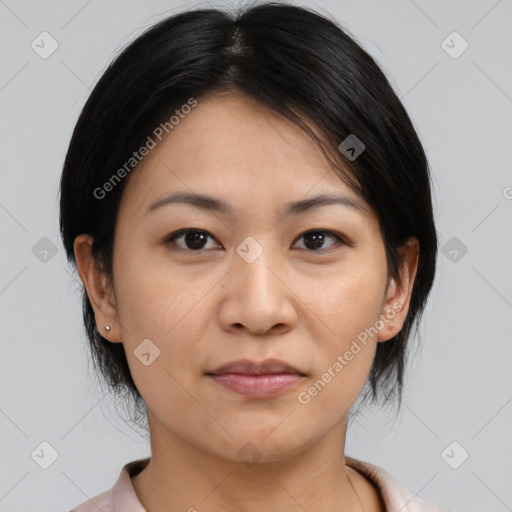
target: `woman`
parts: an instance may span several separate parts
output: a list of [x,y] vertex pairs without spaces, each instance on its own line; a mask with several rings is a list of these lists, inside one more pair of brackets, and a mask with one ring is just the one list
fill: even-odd
[[199,9],[168,17],[141,35],[116,58],[98,82],[79,117],[68,151],[61,180],[61,233],[69,260],[76,266],[84,285],[84,319],[94,360],[112,390],[128,390],[139,409],[147,413],[152,456],[126,464],[113,488],[75,508],[75,512],[104,511],[343,511],[441,511],[445,510],[416,496],[383,469],[345,455],[347,421],[355,400],[400,404],[406,351],[413,324],[419,321],[435,276],[437,247],[427,159],[410,119],[377,63],[335,23],[306,8],[270,2],[234,14],[214,9]]

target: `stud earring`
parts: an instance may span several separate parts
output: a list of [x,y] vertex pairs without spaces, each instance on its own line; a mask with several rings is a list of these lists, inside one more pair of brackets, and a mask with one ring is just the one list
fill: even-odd
[[110,330],[110,326],[108,325],[106,325],[105,328],[106,333],[108,334]]

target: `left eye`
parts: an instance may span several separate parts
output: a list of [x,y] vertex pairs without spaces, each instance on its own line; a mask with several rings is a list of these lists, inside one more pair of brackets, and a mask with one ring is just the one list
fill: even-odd
[[[165,243],[174,243],[178,245],[179,249],[191,252],[198,252],[204,249],[205,243],[208,237],[214,238],[209,233],[203,230],[195,229],[183,229],[167,237]],[[321,246],[325,243],[326,235],[343,245],[349,245],[340,236],[333,232],[328,230],[310,230],[300,235],[299,239],[303,237],[306,241],[305,246],[306,249],[311,249],[310,252],[330,252],[336,250],[329,248],[323,250]],[[185,247],[179,245],[175,241],[183,239]],[[331,244],[331,247],[336,244]]]
[[[320,247],[324,243],[326,238],[325,234],[329,237],[333,239],[343,245],[345,245],[345,241],[341,237],[335,233],[331,231],[325,230],[312,230],[307,232],[300,235],[299,239],[304,238],[305,240],[309,240],[309,245],[313,246],[313,252],[317,251],[328,252],[335,250],[330,248],[326,250]],[[332,244],[331,247],[336,244]]]

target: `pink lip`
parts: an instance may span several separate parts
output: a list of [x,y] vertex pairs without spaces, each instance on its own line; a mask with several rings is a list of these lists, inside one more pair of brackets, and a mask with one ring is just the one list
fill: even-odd
[[294,385],[304,377],[300,374],[294,373],[270,374],[264,374],[254,375],[234,373],[224,373],[220,374],[208,374],[212,379],[220,385],[228,389],[241,395],[253,398],[265,398],[274,396],[285,391]]
[[273,358],[270,358],[260,362],[243,359],[235,360],[227,363],[208,373],[209,374],[214,374],[233,373],[249,375],[278,374],[295,374],[304,375],[302,372],[293,366],[281,360]]

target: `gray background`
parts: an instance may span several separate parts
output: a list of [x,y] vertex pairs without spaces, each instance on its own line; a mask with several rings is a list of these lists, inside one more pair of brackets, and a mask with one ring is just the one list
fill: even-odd
[[[512,397],[510,320],[512,311],[512,174],[511,170],[512,120],[512,1],[341,0],[306,3],[337,18],[380,63],[410,113],[426,149],[433,172],[436,216],[441,246],[438,272],[422,326],[423,347],[409,367],[403,410],[395,423],[386,411],[367,411],[348,433],[346,454],[382,466],[415,493],[457,512],[512,511]],[[161,18],[186,6],[172,1],[109,0],[37,1],[0,0],[0,124],[1,156],[0,221],[2,240],[0,276],[0,333],[2,344],[0,363],[0,511],[65,511],[112,486],[125,462],[150,454],[145,440],[118,421],[114,402],[97,386],[89,370],[88,353],[81,318],[79,283],[67,264],[58,233],[58,182],[71,132],[88,94],[117,50]],[[30,456],[45,440],[58,452],[58,459],[47,469],[42,469]],[[58,42],[58,50],[44,60],[30,45],[45,30]],[[470,46],[454,59],[463,47],[461,39],[446,38],[456,30]],[[223,4],[201,2],[188,7]],[[454,470],[462,460],[466,450],[470,457]],[[56,254],[42,250],[54,246]]]

